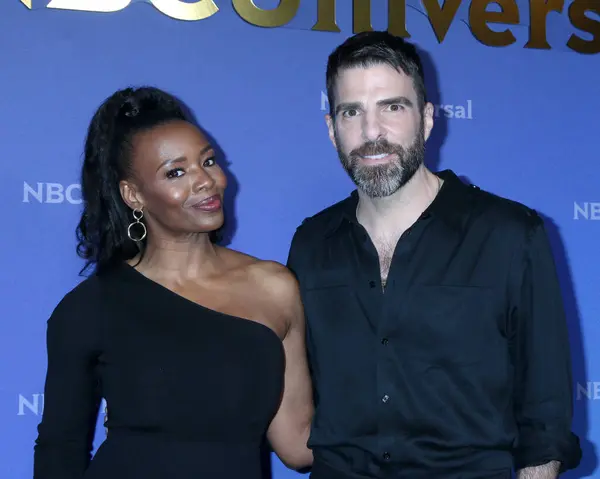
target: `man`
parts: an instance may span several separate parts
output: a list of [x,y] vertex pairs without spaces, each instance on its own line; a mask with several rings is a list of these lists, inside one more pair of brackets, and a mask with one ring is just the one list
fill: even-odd
[[514,468],[518,478],[555,479],[561,471],[575,467],[581,458],[578,438],[571,433],[572,397],[568,333],[552,256],[542,220],[536,212],[522,205],[466,185],[449,169],[436,175],[423,166],[425,143],[432,132],[434,107],[426,100],[422,66],[413,46],[382,31],[357,34],[338,47],[329,58],[326,78],[331,112],[326,117],[330,137],[342,164],[358,188],[351,196],[304,221],[293,237],[288,264],[300,281],[307,321],[307,340],[315,391],[316,412],[309,444],[315,455],[312,479],[391,478],[497,479],[510,477]]

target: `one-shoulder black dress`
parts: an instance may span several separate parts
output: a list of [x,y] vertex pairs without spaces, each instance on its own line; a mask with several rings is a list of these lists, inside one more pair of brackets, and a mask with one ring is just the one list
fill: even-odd
[[[45,402],[34,453],[34,479],[261,479],[261,447],[267,428],[279,405],[283,387],[284,355],[281,341],[275,332],[263,324],[214,311],[190,301],[149,279],[125,263],[110,273],[88,278],[67,294],[52,313],[47,326],[48,366],[45,389]],[[98,405],[102,396],[108,404],[108,436],[91,459],[93,433]]]

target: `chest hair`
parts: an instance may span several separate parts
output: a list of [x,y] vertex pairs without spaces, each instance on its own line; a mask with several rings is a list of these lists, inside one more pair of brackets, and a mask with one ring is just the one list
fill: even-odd
[[380,276],[383,288],[385,288],[394,253],[398,238],[380,238],[375,239],[374,244],[378,254],[380,271]]

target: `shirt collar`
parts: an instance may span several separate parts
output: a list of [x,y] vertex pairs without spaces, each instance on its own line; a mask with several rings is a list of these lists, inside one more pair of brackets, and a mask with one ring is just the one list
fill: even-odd
[[[462,229],[466,221],[468,214],[467,206],[471,204],[473,191],[479,189],[475,186],[465,184],[452,170],[446,169],[435,174],[444,181],[442,187],[434,200],[423,213],[421,218],[427,218],[432,217],[440,219],[453,229]],[[326,227],[325,234],[329,236],[333,235],[343,224],[352,223],[357,223],[356,210],[358,203],[358,193],[355,189],[340,205],[341,209],[340,214],[333,216]]]

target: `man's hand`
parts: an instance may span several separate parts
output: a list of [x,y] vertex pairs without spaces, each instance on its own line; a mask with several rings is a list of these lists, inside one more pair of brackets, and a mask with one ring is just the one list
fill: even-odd
[[556,461],[552,461],[548,463],[543,465],[533,467],[529,467],[522,469],[517,472],[517,479],[554,479],[558,478],[559,474],[560,466],[560,462]]

